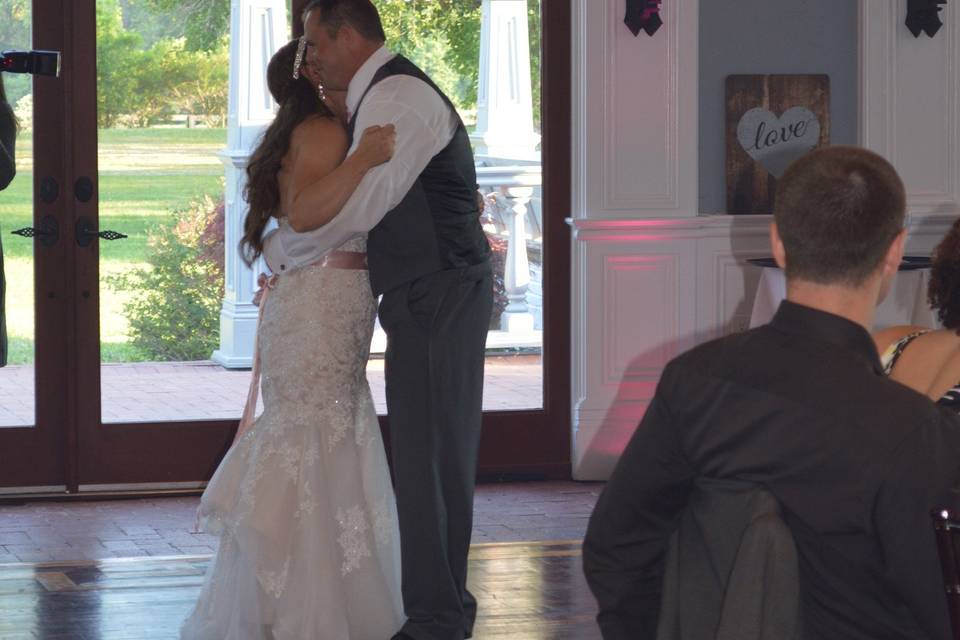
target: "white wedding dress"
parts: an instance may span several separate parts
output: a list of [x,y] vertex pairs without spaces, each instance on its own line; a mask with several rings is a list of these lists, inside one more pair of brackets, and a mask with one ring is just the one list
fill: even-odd
[[[181,628],[181,639],[195,640],[386,640],[399,630],[404,621],[400,593],[399,537],[395,503],[380,432],[365,373],[376,308],[366,271],[310,266],[281,275],[264,303],[259,333],[264,410],[251,429],[230,448],[202,496],[200,515],[203,530],[221,535],[220,548],[206,575],[199,601]],[[341,250],[364,251],[364,240],[351,240]]]

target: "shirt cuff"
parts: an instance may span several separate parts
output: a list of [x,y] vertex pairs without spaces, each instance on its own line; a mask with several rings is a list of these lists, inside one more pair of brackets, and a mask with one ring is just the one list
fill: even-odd
[[281,273],[286,270],[290,262],[289,256],[284,251],[281,240],[281,235],[278,233],[279,229],[273,229],[266,234],[263,239],[263,258],[272,273]]

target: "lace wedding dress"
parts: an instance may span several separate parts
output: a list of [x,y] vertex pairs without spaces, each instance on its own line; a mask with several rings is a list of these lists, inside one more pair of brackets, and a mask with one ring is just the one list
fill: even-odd
[[[251,429],[230,448],[204,493],[199,511],[203,530],[221,535],[219,551],[208,571],[198,603],[181,629],[181,639],[196,640],[384,640],[399,630],[403,622],[400,588],[399,538],[395,505],[382,441],[365,373],[376,307],[366,271],[310,266],[279,276],[263,306],[259,335],[264,410]],[[341,250],[364,251],[363,239],[344,244]]]

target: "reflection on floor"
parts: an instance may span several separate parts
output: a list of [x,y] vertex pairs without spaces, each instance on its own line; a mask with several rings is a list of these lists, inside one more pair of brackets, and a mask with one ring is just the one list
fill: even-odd
[[[177,638],[177,629],[197,596],[210,556],[184,556],[167,558],[132,558],[79,563],[0,565],[0,637],[4,640],[154,640]],[[479,615],[474,635],[475,640],[591,640],[601,638],[594,622],[595,605],[581,573],[580,542],[541,542],[537,543],[496,543],[473,546],[470,561],[470,587],[479,600]]]
[[[70,502],[27,502],[23,504],[0,504],[0,563],[88,561],[111,558],[209,554],[215,551],[219,540],[215,536],[194,532],[197,496]],[[472,542],[478,543],[582,539],[592,510],[602,488],[602,483],[550,482],[489,483],[476,486]]]
[[[105,423],[225,419],[239,419],[246,398],[250,377],[250,370],[228,370],[213,362],[194,362],[190,363],[150,363],[106,364],[102,366],[102,416]],[[537,408],[542,407],[542,368],[540,355],[507,355],[487,357],[485,370],[484,411],[498,411]],[[34,424],[35,406],[33,389],[34,371],[33,364],[0,368],[0,427],[30,426]],[[383,359],[371,359],[367,372],[378,413],[386,413]]]

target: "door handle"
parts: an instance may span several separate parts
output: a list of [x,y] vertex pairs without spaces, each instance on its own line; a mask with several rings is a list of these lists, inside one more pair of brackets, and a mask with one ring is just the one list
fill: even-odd
[[124,239],[129,236],[112,230],[97,231],[87,216],[81,216],[77,221],[75,228],[75,235],[78,246],[83,247],[87,246],[96,238],[107,240],[113,240]]
[[59,225],[56,218],[52,215],[46,215],[40,222],[39,227],[27,227],[11,231],[12,234],[27,238],[32,237],[37,237],[40,243],[44,246],[50,247],[56,244],[59,238]]

